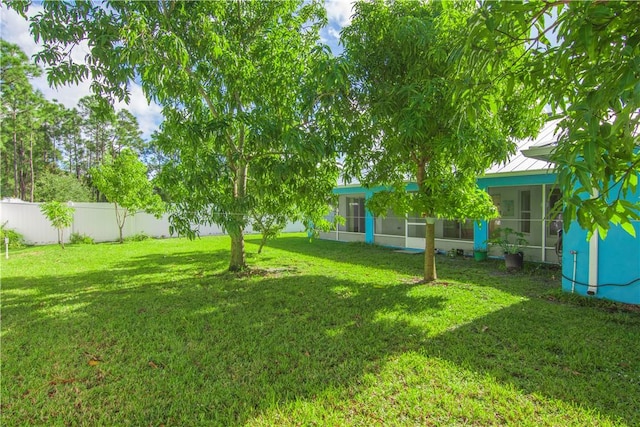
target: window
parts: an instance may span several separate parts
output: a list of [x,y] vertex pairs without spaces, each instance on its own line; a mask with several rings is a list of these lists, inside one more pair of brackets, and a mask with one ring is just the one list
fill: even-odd
[[412,212],[408,214],[407,218],[407,222],[409,223],[413,223],[426,224],[426,221],[425,217],[420,214],[416,212]]
[[551,190],[548,196],[547,218],[549,218],[547,230],[549,236],[557,236],[558,231],[562,229],[563,225],[561,209],[562,208],[561,201],[562,196],[560,190],[556,188],[556,189]]
[[350,232],[361,233],[365,233],[365,210],[364,206],[365,200],[363,197],[346,197],[346,231]]
[[459,221],[445,220],[443,222],[443,238],[447,238],[469,240],[473,240],[473,222],[470,220],[466,220],[463,222]]
[[459,238],[466,240],[473,240],[474,238],[474,228],[473,221],[468,219],[461,223],[461,237]]
[[407,235],[408,237],[417,238],[425,238],[426,236],[426,224],[411,224],[407,225]]
[[520,191],[520,231],[524,233],[531,233],[531,190]]
[[326,215],[325,215],[324,219],[332,223],[334,223],[337,212],[338,214],[338,209],[334,206],[333,205],[329,205],[329,213]]
[[388,210],[387,214],[384,218],[382,217],[376,217],[375,226],[375,234],[385,235],[404,236],[405,234],[405,221],[404,216],[397,216],[392,210]]
[[424,216],[417,212],[412,212],[407,215],[407,237],[416,238],[425,238],[426,234],[426,220]]
[[[500,214],[502,213],[501,206],[501,194],[490,194],[491,197],[494,205],[495,206],[498,213]],[[494,235],[496,229],[500,227],[501,221],[500,223],[500,219],[494,219],[489,222],[489,236],[493,236],[493,233]]]

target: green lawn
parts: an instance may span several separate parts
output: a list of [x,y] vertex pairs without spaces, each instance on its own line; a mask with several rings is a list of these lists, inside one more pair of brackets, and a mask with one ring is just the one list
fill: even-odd
[[13,252],[9,260],[2,259],[1,425],[134,425],[138,426],[229,425],[552,425],[640,425],[640,313],[608,304],[593,304],[560,295],[557,271],[530,268],[522,274],[506,274],[497,262],[477,263],[472,260],[437,257],[440,281],[430,285],[418,284],[423,257],[396,253],[388,249],[307,239],[300,235],[285,235],[256,255],[258,236],[246,239],[252,271],[238,276],[225,272],[229,255],[229,240],[222,236],[191,241],[178,239],[87,246],[35,247]]

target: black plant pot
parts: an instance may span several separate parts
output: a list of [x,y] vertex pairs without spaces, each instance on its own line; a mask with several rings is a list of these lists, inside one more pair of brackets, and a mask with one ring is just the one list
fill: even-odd
[[514,254],[509,253],[505,253],[504,257],[507,270],[521,270],[523,267],[523,259],[524,255],[522,251]]

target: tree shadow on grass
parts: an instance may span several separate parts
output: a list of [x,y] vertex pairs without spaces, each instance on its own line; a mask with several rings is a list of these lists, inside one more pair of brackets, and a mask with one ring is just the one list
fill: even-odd
[[[548,270],[551,266],[527,264],[524,271],[511,273],[504,270],[504,262],[500,260],[489,260],[485,262],[475,262],[473,258],[461,257],[452,258],[442,255],[435,255],[439,282],[455,281],[494,288],[516,295],[523,296],[538,295],[542,292],[561,288],[560,275]],[[306,257],[312,257],[324,259],[339,263],[346,263],[376,270],[387,270],[415,276],[417,282],[423,277],[424,261],[423,254],[396,253],[392,248],[361,243],[349,243],[315,239],[311,241],[304,237],[285,236],[279,239],[268,241],[268,248],[296,253]],[[260,240],[255,237],[247,237],[246,242],[252,245],[260,244]]]
[[142,256],[133,257],[126,260],[115,265],[114,269],[122,272],[130,276],[153,274],[161,274],[166,271],[198,271],[202,273],[209,273],[219,271],[223,269],[227,266],[227,261],[230,255],[230,250],[219,250],[194,251],[165,254],[160,254],[154,253]]
[[[3,281],[3,291],[16,291],[10,300],[3,299],[3,359],[2,412],[6,424],[67,422],[82,421],[92,424],[190,424],[217,425],[242,424],[291,402],[312,401],[332,392],[332,398],[346,402],[362,391],[366,374],[377,375],[391,358],[410,352],[449,361],[480,376],[487,375],[522,392],[565,401],[632,425],[639,423],[640,365],[637,339],[640,329],[639,317],[622,312],[612,316],[594,309],[570,307],[535,298],[508,306],[436,335],[427,322],[416,325],[411,319],[436,317],[461,308],[450,304],[446,286],[427,294],[413,291],[424,287],[407,283],[381,287],[319,275],[276,273],[258,277],[224,274],[196,276],[201,268],[211,265],[211,253],[194,252],[167,257],[158,254],[139,257],[116,264],[115,272],[130,278],[131,288],[118,287],[111,272],[94,272],[65,277],[66,282],[53,289],[41,279],[10,278]],[[216,253],[222,267],[228,251]],[[42,295],[28,295],[33,287]]]
[[153,253],[148,255],[131,257],[124,260],[110,264],[98,270],[76,274],[66,274],[63,268],[53,274],[45,276],[34,277],[30,275],[12,277],[2,279],[5,283],[9,284],[8,288],[16,289],[25,288],[39,292],[49,293],[60,291],[72,293],[82,291],[84,287],[93,283],[105,284],[118,282],[122,278],[134,278],[138,276],[161,275],[167,273],[216,271],[222,269],[225,265],[224,261],[230,252],[226,250],[210,250],[208,251],[199,251],[177,252],[166,254]]
[[640,425],[640,346],[637,341],[640,334],[640,317],[632,313],[608,313],[594,309],[579,308],[550,303],[541,299],[532,299],[491,313],[463,326],[429,340],[424,349],[427,355],[446,359],[471,371],[489,375],[504,384],[510,384],[527,394],[537,394],[549,399],[556,399],[589,409],[596,409],[602,414],[628,425]]
[[[63,270],[54,274],[36,277],[28,276],[14,276],[2,279],[2,317],[8,322],[14,317],[28,313],[30,323],[47,322],[53,317],[67,317],[77,310],[86,311],[86,306],[102,304],[108,307],[114,304],[119,304],[116,310],[128,309],[128,301],[133,301],[133,306],[138,295],[152,295],[156,293],[171,293],[186,286],[200,283],[213,271],[223,270],[229,251],[224,250],[176,252],[169,254],[151,254],[134,257],[114,263],[103,269],[71,274],[65,274]],[[138,309],[132,306],[131,310]]]
[[[380,269],[397,270],[410,268],[412,273],[420,274],[422,270],[423,255],[417,253],[416,255],[399,253],[390,248],[362,243],[342,242],[315,239],[311,241],[307,237],[289,236],[267,241],[263,252],[268,253],[269,248],[296,253],[302,255],[326,259],[334,262],[365,266]],[[261,241],[259,237],[247,236],[244,241],[249,245],[259,245]]]
[[[365,373],[376,371],[389,355],[415,348],[418,338],[428,332],[404,321],[381,318],[380,314],[400,306],[413,313],[437,312],[443,308],[445,297],[409,297],[410,284],[379,288],[320,276],[302,275],[237,279],[229,275],[204,277],[201,281],[185,281],[175,284],[164,281],[150,282],[124,292],[105,286],[111,278],[92,273],[68,279],[78,284],[75,290],[70,283],[65,293],[52,296],[44,306],[26,304],[26,300],[9,302],[9,313],[3,321],[3,360],[11,360],[14,365],[3,373],[3,418],[8,423],[71,421],[82,418],[86,423],[107,424],[198,424],[198,419],[207,424],[241,424],[280,403],[302,399],[312,399],[331,387],[352,393]],[[125,270],[138,275],[168,266],[161,258],[143,257],[132,261]],[[88,281],[104,289],[89,293],[78,292]],[[9,279],[6,288],[14,289],[27,286]]]
[[[571,306],[552,302],[539,297],[549,290],[559,288],[559,282],[553,271],[535,269],[513,274],[501,270],[498,262],[479,263],[462,259],[443,258],[438,260],[440,283],[452,280],[477,286],[489,287],[515,295],[527,297],[525,301],[493,312],[461,327],[456,327],[427,341],[420,349],[429,356],[445,358],[476,373],[487,374],[526,393],[537,393],[549,398],[572,403],[584,408],[591,408],[629,425],[640,425],[640,346],[637,338],[640,334],[640,317],[635,313],[612,313],[595,308]],[[283,240],[269,242],[273,247],[342,262],[348,257],[355,264],[373,268],[384,268],[400,271],[414,265],[422,266],[422,257],[392,253],[389,249],[367,245],[367,256],[358,257],[359,250],[345,251],[349,244],[322,241],[310,243],[305,239],[294,242]]]

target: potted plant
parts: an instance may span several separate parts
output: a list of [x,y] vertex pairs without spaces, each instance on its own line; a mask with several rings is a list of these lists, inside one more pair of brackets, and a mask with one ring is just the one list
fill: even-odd
[[522,247],[528,243],[523,234],[508,227],[496,229],[491,238],[487,240],[487,243],[497,245],[501,247],[504,253],[506,268],[509,270],[522,270],[524,253],[522,251]]
[[474,259],[477,261],[484,261],[486,260],[488,255],[488,251],[486,247],[484,246],[478,246],[474,247]]

